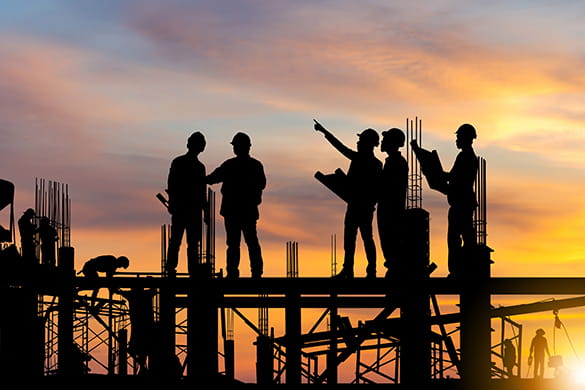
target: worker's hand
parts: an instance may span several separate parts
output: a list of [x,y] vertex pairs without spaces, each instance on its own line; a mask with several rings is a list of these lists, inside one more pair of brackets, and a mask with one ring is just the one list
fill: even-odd
[[533,359],[532,355],[531,357],[530,355],[528,358],[528,364],[529,366],[532,365]]
[[326,129],[318,122],[314,119],[313,118],[314,122],[314,129],[317,131],[325,133]]
[[416,139],[413,139],[410,143],[410,144],[413,148],[414,149],[419,149],[419,146]]

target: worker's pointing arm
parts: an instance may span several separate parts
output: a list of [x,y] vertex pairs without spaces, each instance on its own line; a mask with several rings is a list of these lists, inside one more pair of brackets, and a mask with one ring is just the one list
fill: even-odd
[[326,129],[317,121],[314,119],[314,129],[319,132],[323,133],[325,137],[331,144],[334,147],[341,153],[345,156],[350,159],[353,157],[353,151],[347,147],[340,141],[330,132]]

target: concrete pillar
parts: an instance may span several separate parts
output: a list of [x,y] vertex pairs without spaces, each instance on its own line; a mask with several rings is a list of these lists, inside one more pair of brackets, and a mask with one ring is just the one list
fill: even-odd
[[73,332],[74,310],[73,306],[74,298],[75,281],[74,258],[74,248],[70,247],[63,247],[59,249],[58,264],[59,283],[58,287],[59,291],[58,300],[58,374],[64,376],[71,376],[75,374],[74,347]]
[[422,388],[430,382],[431,371],[430,324],[430,297],[428,288],[429,270],[429,213],[425,210],[418,208],[406,209],[403,234],[403,246],[401,254],[399,273],[397,280],[396,290],[400,307],[401,328],[400,345],[400,383],[409,386],[418,386]]
[[463,251],[465,257],[463,263],[463,276],[460,282],[461,286],[460,303],[461,317],[460,336],[461,358],[461,377],[464,387],[481,390],[488,389],[491,375],[491,347],[490,294],[489,290],[490,268],[491,262],[490,257],[491,249],[483,245],[471,249],[467,249]]
[[214,281],[206,276],[199,277],[191,277],[192,286],[189,290],[188,309],[188,332],[187,336],[188,350],[188,374],[190,383],[195,379],[204,383],[209,383],[216,380],[219,371],[218,348],[219,323],[218,318],[218,298]]
[[272,341],[269,336],[262,335],[257,337],[256,342],[257,353],[256,374],[257,380],[257,384],[261,385],[266,384],[273,384],[273,352]]

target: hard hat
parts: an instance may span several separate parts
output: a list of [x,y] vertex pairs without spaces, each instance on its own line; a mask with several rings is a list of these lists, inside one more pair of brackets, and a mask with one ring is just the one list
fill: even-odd
[[464,124],[459,127],[455,133],[461,136],[466,137],[470,139],[474,139],[478,137],[477,136],[476,129],[470,124]]
[[31,216],[35,215],[35,210],[31,208],[28,208],[24,213],[25,215],[29,215]]
[[381,133],[384,138],[387,138],[391,139],[398,141],[396,142],[403,145],[405,141],[405,135],[403,131],[401,129],[397,128],[391,128],[391,129],[384,131]]
[[356,134],[359,136],[360,140],[362,140],[373,146],[378,146],[379,144],[379,136],[377,132],[373,129],[369,128],[362,131],[363,132]]
[[246,134],[242,132],[237,132],[234,136],[231,142],[232,145],[241,145],[250,146],[251,142],[250,137]]

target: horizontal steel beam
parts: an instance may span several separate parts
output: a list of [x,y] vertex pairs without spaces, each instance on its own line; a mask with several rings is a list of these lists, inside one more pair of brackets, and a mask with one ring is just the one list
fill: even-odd
[[[371,279],[357,278],[350,280],[340,280],[331,278],[315,277],[284,278],[272,277],[253,279],[244,277],[234,280],[221,278],[193,279],[184,274],[179,274],[174,278],[168,278],[156,273],[135,274],[131,275],[117,275],[110,280],[99,278],[97,284],[92,283],[82,276],[75,276],[74,285],[79,289],[91,289],[95,287],[112,287],[126,289],[141,287],[146,288],[172,288],[179,294],[187,294],[191,288],[202,283],[209,289],[220,295],[256,295],[260,294],[281,295],[296,293],[303,295],[354,295],[359,296],[376,295],[381,296],[395,292],[397,287],[384,278]],[[491,295],[585,295],[585,277],[493,277],[486,281],[486,288]],[[0,278],[0,284],[5,287],[14,286],[28,286],[48,295],[55,293],[60,287],[63,274],[59,272],[53,272],[42,275],[23,276],[14,280],[4,275]],[[430,293],[438,295],[459,295],[463,289],[461,283],[455,280],[439,277],[430,277],[426,286],[420,285]]]

